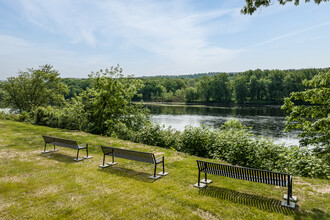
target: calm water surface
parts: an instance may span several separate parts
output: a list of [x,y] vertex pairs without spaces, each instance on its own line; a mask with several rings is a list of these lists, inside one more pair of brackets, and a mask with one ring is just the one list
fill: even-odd
[[202,106],[200,107],[192,106],[147,105],[150,110],[152,115],[151,120],[159,124],[165,124],[166,128],[170,126],[179,130],[183,130],[185,126],[189,125],[194,126],[200,126],[204,124],[213,128],[220,128],[222,124],[232,118],[237,118],[242,124],[252,128],[252,132],[257,135],[261,135],[265,137],[269,137],[274,139],[275,143],[284,143],[288,145],[299,145],[299,141],[297,138],[298,132],[294,131],[288,132],[284,132],[285,124],[285,111],[281,110],[279,106],[263,107],[212,107]]

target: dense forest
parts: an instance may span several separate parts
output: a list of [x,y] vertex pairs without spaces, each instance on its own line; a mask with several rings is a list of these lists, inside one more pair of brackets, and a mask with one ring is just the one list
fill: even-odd
[[[239,73],[204,73],[187,75],[171,76],[141,77],[138,79],[142,80],[144,87],[139,90],[137,95],[133,99],[133,101],[170,102],[202,103],[211,104],[283,104],[284,98],[289,96],[291,92],[298,92],[306,89],[302,82],[306,79],[309,80],[320,71],[328,71],[330,68],[324,69],[310,69],[288,70],[251,70]],[[74,94],[79,94],[87,88],[91,86],[89,79],[81,79],[65,78],[61,80],[69,87],[69,92],[65,96],[66,100],[74,96]]]

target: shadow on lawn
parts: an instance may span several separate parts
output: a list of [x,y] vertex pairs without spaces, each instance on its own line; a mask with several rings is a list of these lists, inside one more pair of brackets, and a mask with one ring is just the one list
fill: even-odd
[[246,194],[248,193],[242,193],[237,191],[219,187],[211,186],[207,186],[206,188],[200,189],[199,193],[203,195],[209,196],[226,200],[233,202],[256,207],[263,210],[274,212],[286,215],[295,215],[295,211],[289,208],[281,206],[281,201],[276,199],[272,199],[256,195]]
[[308,212],[304,210],[301,210],[303,211],[297,213],[296,219],[312,219],[323,220],[330,219],[330,214],[323,211],[319,209],[313,208],[312,209],[312,210]]
[[[72,163],[80,163],[73,160],[77,157],[74,156],[72,156],[65,154],[64,154],[57,152],[50,152],[48,153],[42,153],[40,154],[41,156],[46,158],[49,159],[55,160],[59,162]],[[82,162],[81,160],[80,162]]]
[[151,183],[155,181],[155,180],[148,178],[153,175],[152,174],[143,172],[137,171],[130,169],[125,168],[116,166],[111,166],[107,168],[99,168],[99,171],[111,174],[114,174],[119,176],[131,178],[136,180]]

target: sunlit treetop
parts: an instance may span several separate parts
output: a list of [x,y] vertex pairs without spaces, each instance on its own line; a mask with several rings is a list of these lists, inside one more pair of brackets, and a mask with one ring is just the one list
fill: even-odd
[[[249,14],[252,15],[258,8],[263,7],[267,7],[272,4],[273,1],[269,0],[246,0],[246,5],[241,9],[241,13],[245,14]],[[294,1],[294,3],[297,7],[298,4],[299,6],[300,0],[278,0],[278,1],[281,5],[285,5],[287,2],[291,2]],[[330,0],[315,0],[313,1],[317,4],[319,4],[322,2],[327,2]],[[305,0],[305,3],[310,2],[310,0]]]

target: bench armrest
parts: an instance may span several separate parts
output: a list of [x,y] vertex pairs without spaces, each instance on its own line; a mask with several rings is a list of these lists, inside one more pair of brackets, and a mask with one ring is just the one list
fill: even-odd
[[87,143],[83,144],[78,145],[78,147],[79,149],[83,149],[88,147]]
[[161,157],[156,158],[156,161],[158,161],[162,162],[164,158],[164,156],[159,156]]

